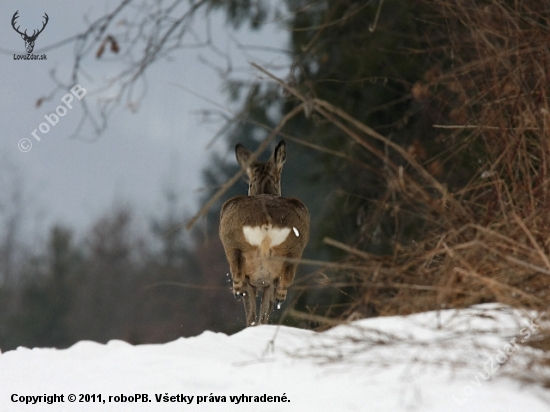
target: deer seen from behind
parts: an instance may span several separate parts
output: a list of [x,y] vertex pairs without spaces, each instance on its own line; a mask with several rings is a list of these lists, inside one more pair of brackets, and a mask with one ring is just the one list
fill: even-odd
[[[295,276],[297,265],[296,260],[300,258],[309,238],[310,217],[306,206],[298,199],[281,197],[281,173],[286,157],[286,142],[280,141],[267,162],[251,161],[251,153],[242,144],[237,144],[235,151],[237,161],[242,168],[246,170],[249,180],[248,196],[236,196],[225,202],[221,209],[220,226],[219,232],[230,267],[235,297],[243,299],[247,326],[267,324],[274,305],[284,301]],[[259,315],[257,317],[256,298],[262,292]]]

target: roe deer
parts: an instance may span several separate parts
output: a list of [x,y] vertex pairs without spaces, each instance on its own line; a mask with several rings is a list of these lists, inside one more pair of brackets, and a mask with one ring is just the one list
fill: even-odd
[[[247,326],[267,324],[274,305],[284,301],[295,276],[297,265],[295,259],[300,258],[309,238],[310,217],[306,206],[298,199],[281,197],[281,174],[286,155],[286,142],[280,141],[268,162],[249,161],[251,153],[239,143],[235,148],[236,158],[240,166],[245,169],[249,179],[248,196],[235,196],[222,205],[219,232],[230,267],[235,297],[243,299]],[[256,321],[256,296],[263,290],[258,321]]]

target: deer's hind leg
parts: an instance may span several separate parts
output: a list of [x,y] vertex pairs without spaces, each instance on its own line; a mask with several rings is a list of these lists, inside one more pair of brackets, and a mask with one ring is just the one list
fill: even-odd
[[297,267],[297,263],[291,263],[285,262],[283,273],[280,279],[274,292],[274,297],[277,303],[282,302],[286,299],[288,289],[292,284],[296,273]]
[[239,249],[233,249],[228,253],[226,252],[230,266],[230,269],[232,280],[233,293],[237,299],[240,299],[243,295],[244,290],[243,289],[245,279],[244,270],[244,257],[242,251]]
[[248,282],[248,278],[243,282],[242,289],[242,295],[245,313],[247,327],[256,325],[256,291],[254,287]]
[[275,286],[272,284],[264,288],[260,309],[259,320],[259,324],[268,324],[270,315],[273,309],[274,304],[275,300]]
[[247,326],[253,326],[256,322],[256,290],[249,282],[244,272],[244,255],[240,249],[233,249],[230,254],[227,254],[228,258],[230,257],[229,261],[233,284],[233,293],[237,299],[243,299],[246,321]]

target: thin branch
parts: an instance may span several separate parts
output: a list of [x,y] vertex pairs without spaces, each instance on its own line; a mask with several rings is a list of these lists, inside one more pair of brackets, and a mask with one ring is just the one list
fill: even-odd
[[493,130],[525,130],[538,131],[541,130],[537,127],[520,127],[522,128],[514,127],[499,127],[495,126],[477,125],[439,125],[435,124],[431,126],[435,128],[446,129],[470,129]]

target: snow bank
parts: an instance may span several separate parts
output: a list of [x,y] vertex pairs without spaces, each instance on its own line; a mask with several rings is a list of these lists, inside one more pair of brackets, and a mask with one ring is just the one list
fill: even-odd
[[112,341],[104,345],[84,340],[65,350],[20,348],[0,354],[0,411],[194,411],[434,411],[534,411],[550,411],[550,393],[536,387],[524,387],[505,375],[515,368],[521,368],[521,358],[531,349],[525,346],[530,321],[534,315],[492,305],[486,305],[466,310],[433,312],[410,316],[367,319],[321,333],[280,326],[262,326],[246,329],[232,336],[209,332],[190,338],[182,338],[166,344],[133,346],[121,341]]

